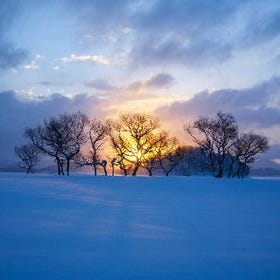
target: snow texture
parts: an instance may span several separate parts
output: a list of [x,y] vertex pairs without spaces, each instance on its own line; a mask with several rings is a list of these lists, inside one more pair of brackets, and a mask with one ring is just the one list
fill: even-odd
[[64,177],[49,175],[0,174],[0,280],[13,279],[118,279],[122,280],[153,279],[167,280],[190,279],[280,279],[280,179],[248,179],[240,180],[216,179],[208,177],[114,177],[79,175]]

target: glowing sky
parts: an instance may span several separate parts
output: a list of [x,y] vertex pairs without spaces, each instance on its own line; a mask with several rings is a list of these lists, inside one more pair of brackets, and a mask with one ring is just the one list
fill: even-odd
[[[183,123],[202,114],[214,115],[220,109],[233,113],[239,122],[243,130],[254,129],[269,136],[272,145],[280,145],[280,2],[276,0],[257,1],[231,0],[175,0],[171,1],[159,0],[51,0],[47,1],[25,0],[2,0],[0,7],[0,128],[3,135],[11,135],[16,127],[20,129],[36,116],[43,118],[51,113],[80,109],[96,117],[103,117],[121,110],[146,110],[154,112],[175,131],[182,130]],[[21,122],[14,123],[20,118]]]

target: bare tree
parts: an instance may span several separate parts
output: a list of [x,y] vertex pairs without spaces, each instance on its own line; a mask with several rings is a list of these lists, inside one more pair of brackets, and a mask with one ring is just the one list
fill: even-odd
[[118,159],[114,158],[111,160],[111,161],[112,176],[116,175],[115,174],[115,166],[117,166],[116,160]]
[[86,140],[84,129],[88,123],[88,119],[86,115],[80,112],[76,113],[70,114],[65,113],[60,115],[56,118],[52,117],[50,120],[46,120],[43,126],[38,126],[35,128],[26,128],[25,133],[26,137],[30,138],[33,144],[38,148],[44,153],[50,156],[55,158],[57,165],[59,175],[63,174],[64,176],[63,165],[64,161],[66,161],[67,167],[66,166],[67,174],[69,176],[70,162],[74,156],[79,153],[81,146]]
[[132,176],[136,175],[140,167],[144,167],[151,155],[154,148],[161,139],[162,135],[159,131],[160,125],[158,119],[148,114],[142,113],[124,113],[126,114],[121,114],[117,120],[108,120],[108,122],[110,129],[109,133],[111,145],[115,153],[117,159],[116,161],[124,172],[126,175],[129,168],[132,168]]
[[184,147],[178,146],[174,146],[174,148],[166,152],[163,157],[160,158],[160,166],[164,172],[166,176],[169,176],[170,172],[174,170],[175,167],[179,165],[179,163],[183,160],[185,151]]
[[238,135],[238,127],[235,118],[230,114],[219,111],[215,119],[208,119],[210,118],[201,117],[197,120],[196,120],[192,126],[185,126],[186,132],[191,136],[193,140],[203,151],[207,156],[212,169],[212,171],[215,177],[219,178],[223,177],[225,160],[235,142]]
[[109,130],[109,128],[107,124],[96,120],[94,120],[90,122],[89,128],[87,133],[89,138],[89,147],[86,152],[81,153],[80,155],[75,158],[76,163],[80,166],[84,166],[86,165],[91,166],[93,167],[95,176],[97,175],[97,166],[101,166],[104,170],[104,174],[107,175],[107,169],[106,171],[107,162],[105,159],[101,160],[101,152],[106,140]]
[[112,174],[114,177],[115,167],[115,166],[119,166],[119,167],[125,176],[127,176],[128,175],[132,165],[125,158],[125,151],[123,148],[123,139],[121,135],[122,133],[120,124],[115,121],[111,120],[107,120],[107,122],[109,129],[108,134],[113,152],[115,157],[111,160],[112,170]]
[[35,145],[31,144],[25,144],[18,147],[15,147],[15,152],[16,156],[22,161],[17,165],[21,168],[26,169],[26,173],[28,174],[32,172],[33,167],[37,165],[38,164],[40,160],[39,155],[40,155],[40,151]]
[[57,165],[57,169],[58,175],[62,175],[64,174],[63,169],[63,163],[62,159],[59,154],[59,150],[57,145],[56,144],[59,138],[59,137],[53,133],[51,129],[46,129],[47,123],[45,120],[45,126],[40,125],[34,128],[26,128],[25,131],[25,137],[29,138],[35,146],[45,154],[49,156],[54,158]]
[[143,167],[148,171],[148,175],[152,177],[153,171],[160,169],[160,161],[165,153],[170,149],[173,149],[173,144],[175,144],[171,141],[174,139],[170,139],[167,132],[165,131],[161,131],[153,135],[154,139],[153,140],[151,139],[153,143],[153,148],[151,149],[150,150],[149,154],[143,162]]
[[266,152],[269,148],[268,139],[265,137],[251,132],[247,133],[243,133],[237,140],[232,150],[230,166],[229,167],[228,177],[232,177],[236,176],[244,178],[245,172],[248,167],[248,165],[254,163],[258,154]]
[[153,147],[150,152],[149,156],[147,158],[146,162],[143,162],[143,166],[148,172],[151,177],[154,170],[162,170],[167,177],[173,169],[179,164],[180,160],[180,145],[178,139],[175,137],[169,137],[168,132],[162,131],[155,135],[155,139]]
[[80,152],[81,147],[86,141],[85,127],[87,126],[89,122],[88,118],[84,113],[79,112],[72,114],[66,114],[60,115],[57,121],[62,125],[57,127],[61,128],[56,132],[60,132],[62,136],[62,140],[60,144],[60,152],[66,160],[67,168],[66,166],[67,175],[69,175],[70,162],[74,157],[76,155]]

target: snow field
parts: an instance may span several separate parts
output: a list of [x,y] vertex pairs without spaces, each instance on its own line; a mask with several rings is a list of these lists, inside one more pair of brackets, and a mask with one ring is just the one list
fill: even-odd
[[68,177],[60,177],[53,175],[32,175],[0,173],[0,279],[148,279],[280,279],[280,179],[258,179],[232,180],[207,177],[110,177],[83,175],[75,175]]

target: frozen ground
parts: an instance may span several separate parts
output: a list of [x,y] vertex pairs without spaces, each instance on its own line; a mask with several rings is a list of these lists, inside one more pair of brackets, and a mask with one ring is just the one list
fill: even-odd
[[271,179],[219,180],[212,178],[182,177],[97,177],[82,175],[74,175],[67,178],[53,175],[0,174],[0,279],[95,279],[146,280],[151,279],[168,280],[185,279],[280,279],[280,179]]

